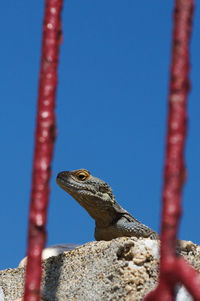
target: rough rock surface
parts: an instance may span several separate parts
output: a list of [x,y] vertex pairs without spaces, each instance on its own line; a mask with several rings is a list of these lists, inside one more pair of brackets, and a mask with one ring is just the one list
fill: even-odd
[[[69,252],[64,253],[55,257],[51,257],[44,261],[44,271],[42,301],[73,301],[80,300],[82,301],[123,300],[127,301],[142,300],[145,294],[154,288],[156,284],[159,258],[158,245],[160,242],[148,239],[127,238],[123,237],[108,241],[91,242],[77,248]],[[10,301],[22,297],[23,291],[24,268],[17,268],[0,271],[0,286],[3,290],[5,299]],[[191,242],[181,241],[180,252],[196,269],[200,270],[200,247]]]

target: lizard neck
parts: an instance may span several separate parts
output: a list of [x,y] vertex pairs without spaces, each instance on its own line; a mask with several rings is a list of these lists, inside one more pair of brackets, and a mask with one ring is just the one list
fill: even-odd
[[76,197],[77,202],[82,206],[95,221],[97,227],[106,227],[109,225],[114,223],[116,219],[118,219],[122,214],[127,212],[113,199],[107,202],[103,201],[99,197],[95,197],[93,196],[92,198],[88,197],[83,197],[77,196],[79,197]]

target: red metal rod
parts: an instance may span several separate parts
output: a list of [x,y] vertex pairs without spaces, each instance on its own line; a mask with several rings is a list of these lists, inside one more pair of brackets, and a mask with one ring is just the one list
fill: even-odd
[[194,300],[200,300],[200,274],[196,271],[182,258],[181,258],[177,260],[176,264],[175,273],[177,274],[177,278],[179,281],[180,282],[184,284],[184,285],[190,293],[194,298]]
[[37,116],[35,139],[35,148],[33,165],[32,188],[29,219],[28,242],[28,246],[27,250],[28,260],[26,270],[26,275],[24,301],[40,301],[40,285],[42,272],[41,263],[41,254],[46,242],[46,228],[47,212],[49,193],[49,181],[51,174],[51,163],[53,154],[54,144],[56,134],[55,113],[54,115],[57,80],[57,72],[59,49],[61,38],[61,13],[63,2],[63,0],[46,0],[45,5],[45,13],[43,27],[43,32],[42,51],[40,73],[39,90]]
[[[187,128],[187,99],[190,85],[189,80],[189,71],[190,67],[189,56],[189,46],[194,6],[194,0],[175,0],[174,21],[171,72],[170,81],[169,104],[168,126],[167,139],[167,146],[164,176],[163,199],[163,204],[161,230],[161,248],[160,271],[159,284],[156,290],[150,293],[144,300],[167,300],[169,301],[174,299],[174,290],[175,284],[179,281],[183,282],[195,296],[196,300],[200,300],[200,289],[197,290],[197,285],[191,290],[188,277],[192,277],[192,282],[199,281],[199,276],[197,279],[196,273],[192,268],[188,269],[188,265],[184,262],[180,263],[176,255],[176,243],[177,235],[181,213],[181,204],[182,188],[186,174],[184,160],[184,150]],[[181,265],[182,274],[177,272],[177,265]]]
[[176,243],[177,235],[181,213],[181,206],[182,188],[186,174],[184,160],[184,151],[187,127],[187,99],[190,85],[188,76],[190,67],[189,56],[189,46],[193,12],[194,5],[193,0],[176,0],[175,3],[173,40],[172,51],[172,58],[170,82],[169,103],[168,128],[167,137],[167,146],[164,176],[163,199],[163,207],[161,229],[161,272],[163,271],[168,273],[173,265],[176,251]]

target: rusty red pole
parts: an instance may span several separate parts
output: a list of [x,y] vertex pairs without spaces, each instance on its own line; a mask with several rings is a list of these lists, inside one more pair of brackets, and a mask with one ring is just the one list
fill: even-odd
[[47,212],[49,193],[49,181],[51,174],[51,164],[56,134],[55,113],[54,114],[57,82],[57,72],[59,49],[61,38],[61,13],[63,0],[46,0],[45,5],[45,11],[43,27],[43,32],[42,49],[39,86],[39,90],[37,116],[35,138],[35,147],[33,167],[32,186],[29,220],[28,241],[28,246],[27,250],[28,260],[26,270],[24,301],[40,301],[40,286],[42,270],[41,265],[41,254],[46,242],[46,228]]
[[182,259],[177,258],[176,253],[176,242],[180,216],[181,216],[181,208],[182,188],[186,175],[184,159],[184,151],[187,128],[187,99],[190,85],[189,80],[189,71],[190,67],[189,56],[189,46],[192,23],[194,4],[194,0],[175,0],[173,40],[172,51],[172,57],[170,83],[169,102],[168,128],[167,135],[167,146],[164,176],[163,199],[163,204],[161,230],[160,271],[159,284],[156,290],[150,293],[145,299],[145,301],[149,300],[158,301],[169,301],[174,300],[174,287],[177,282],[182,282],[195,298],[195,300],[200,300],[200,278],[196,271]]

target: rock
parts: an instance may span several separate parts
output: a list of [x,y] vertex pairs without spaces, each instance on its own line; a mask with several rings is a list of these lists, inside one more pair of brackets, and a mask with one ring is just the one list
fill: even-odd
[[[70,251],[81,245],[75,244],[71,244],[67,243],[69,244],[59,244],[50,246],[43,249],[42,256],[42,260],[44,260],[50,257],[59,255],[60,254],[64,252]],[[18,267],[22,267],[26,265],[27,257],[24,257],[20,262]]]
[[[43,262],[44,274],[42,288],[42,301],[74,301],[78,300],[83,301],[121,300],[128,301],[142,300],[145,295],[156,286],[158,274],[159,252],[158,253],[159,242],[154,240],[122,237],[108,241],[91,242],[77,248],[69,252],[66,252],[55,257],[50,257]],[[0,271],[0,286],[2,287],[6,301],[14,300],[23,296],[23,291],[24,267],[20,268]],[[200,247],[190,242],[179,242],[179,251],[194,267],[200,270]],[[179,301],[181,301],[179,293]],[[185,295],[187,298],[187,291]]]
[[0,287],[0,301],[4,301],[5,300],[4,297],[3,289]]

